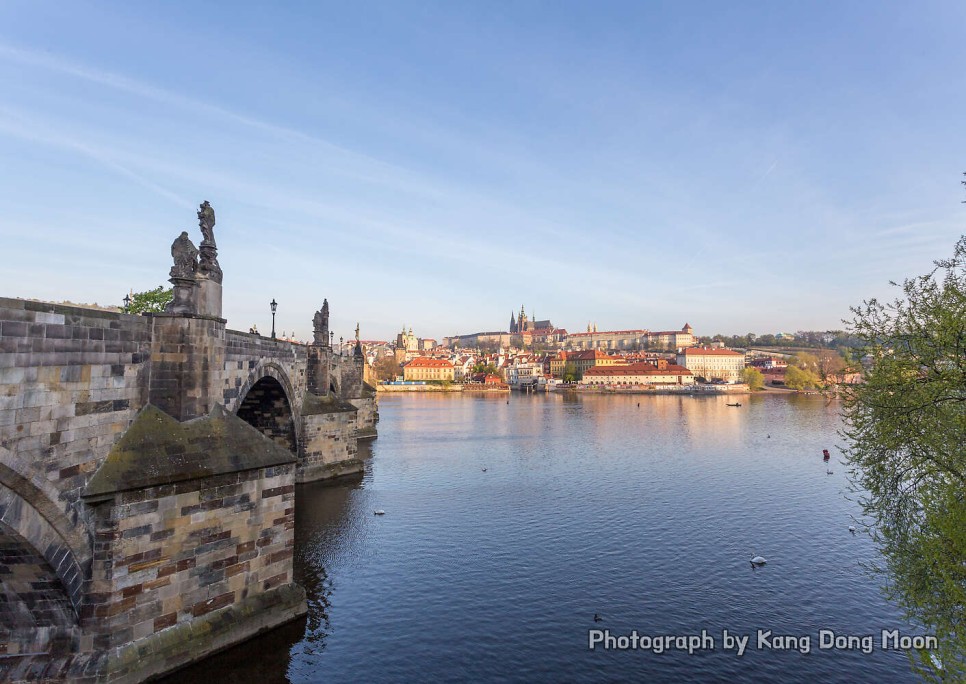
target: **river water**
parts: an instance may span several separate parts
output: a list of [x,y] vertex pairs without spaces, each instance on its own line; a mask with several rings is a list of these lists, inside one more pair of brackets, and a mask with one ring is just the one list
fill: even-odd
[[[309,617],[219,655],[172,678],[180,682],[401,682],[496,681],[914,682],[905,653],[881,648],[882,629],[914,634],[861,565],[877,558],[871,540],[847,530],[859,508],[849,497],[845,469],[839,462],[839,405],[815,396],[743,396],[741,408],[727,407],[725,397],[560,395],[498,396],[413,395],[380,397],[379,438],[363,450],[367,463],[363,479],[331,486],[303,485],[296,492],[296,578],[309,592]],[[589,649],[590,630],[608,630],[611,636],[709,634],[700,651],[604,650],[602,642]],[[819,648],[820,629],[857,637],[872,635],[871,651]],[[749,639],[743,656],[723,643],[723,631]],[[758,553],[768,564],[754,569],[748,560]],[[825,447],[834,454],[828,467],[821,459]],[[793,636],[781,651],[776,635]]]

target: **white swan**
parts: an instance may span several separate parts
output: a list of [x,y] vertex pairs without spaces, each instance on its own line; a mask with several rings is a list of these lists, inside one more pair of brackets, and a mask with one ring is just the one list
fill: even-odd
[[378,509],[374,511],[375,516],[376,515],[378,515],[380,516],[385,514],[385,511],[381,509]]
[[854,525],[850,525],[848,528],[849,531],[853,534],[855,534],[856,530],[856,528]]
[[[764,565],[767,561],[763,556],[757,555],[753,555],[753,557],[749,562],[754,566]],[[754,550],[753,553],[754,554]]]

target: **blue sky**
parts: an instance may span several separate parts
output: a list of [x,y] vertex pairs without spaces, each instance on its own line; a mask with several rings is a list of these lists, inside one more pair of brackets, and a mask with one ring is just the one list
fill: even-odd
[[792,3],[646,2],[122,3],[4,0],[0,2],[0,295],[117,304],[126,292],[166,284],[172,240],[185,229],[200,243],[194,211],[205,198],[214,206],[229,328],[269,330],[269,300],[279,301],[277,328],[309,337],[313,311],[329,298],[335,334],[350,337],[358,320],[365,339],[388,339],[404,324],[427,337],[500,329],[520,306],[574,332],[594,320],[600,328],[678,329],[687,321],[701,334],[839,328],[851,304],[892,293],[887,281],[925,272],[933,259],[949,256],[966,222],[961,172],[966,171],[966,2],[830,2]]

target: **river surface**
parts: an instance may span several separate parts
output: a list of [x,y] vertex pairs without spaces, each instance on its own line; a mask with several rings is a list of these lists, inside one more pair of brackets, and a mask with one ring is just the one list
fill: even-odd
[[[914,634],[861,565],[878,557],[868,536],[847,530],[859,508],[850,496],[838,446],[839,405],[814,396],[742,396],[740,408],[727,407],[725,397],[516,395],[510,396],[381,395],[379,437],[361,450],[367,462],[364,478],[332,486],[300,485],[296,495],[296,578],[309,592],[309,616],[173,676],[178,682],[525,682],[544,681],[751,682],[915,682],[904,652],[880,648],[882,629]],[[589,649],[591,629],[617,636],[709,634],[714,646],[696,652]],[[819,630],[874,638],[872,651],[819,649]],[[774,638],[758,644],[758,630],[796,637],[798,649],[777,650]],[[722,632],[750,637],[743,656],[723,645]],[[759,553],[768,564],[754,569],[748,560]],[[825,447],[834,455],[828,467],[821,459]]]

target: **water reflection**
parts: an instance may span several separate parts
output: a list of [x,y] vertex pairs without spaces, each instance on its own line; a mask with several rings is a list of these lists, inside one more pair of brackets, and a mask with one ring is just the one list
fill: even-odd
[[211,684],[223,682],[235,682],[277,684],[291,682],[287,674],[291,661],[292,648],[302,640],[306,629],[306,619],[302,618],[291,622],[243,644],[214,655],[197,665],[180,670],[165,678],[159,680],[159,684]]

